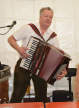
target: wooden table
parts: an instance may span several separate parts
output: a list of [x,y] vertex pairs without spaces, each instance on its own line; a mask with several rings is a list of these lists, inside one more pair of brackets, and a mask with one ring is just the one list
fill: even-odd
[[46,108],[79,108],[79,102],[52,102],[50,103],[46,103]]
[[0,104],[0,108],[44,108],[44,104],[41,102],[31,102],[27,103],[18,103],[6,104]]
[[0,104],[0,108],[74,108],[79,108],[79,102],[54,102],[46,103],[45,107],[43,106],[45,105],[41,102],[30,102],[26,103],[19,103],[5,104]]

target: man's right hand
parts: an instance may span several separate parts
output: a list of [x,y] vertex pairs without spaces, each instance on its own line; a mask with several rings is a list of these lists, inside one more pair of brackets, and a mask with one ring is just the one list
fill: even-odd
[[26,53],[28,49],[27,47],[19,47],[18,50],[19,54],[23,57],[21,58],[27,58],[29,55]]
[[17,49],[15,50],[19,52],[18,53],[23,57],[21,58],[25,58],[29,56],[26,52],[27,49],[28,51],[28,48],[26,47],[21,47],[17,44],[16,40],[17,41],[14,37],[13,35],[9,37],[8,40],[9,44],[15,49]]

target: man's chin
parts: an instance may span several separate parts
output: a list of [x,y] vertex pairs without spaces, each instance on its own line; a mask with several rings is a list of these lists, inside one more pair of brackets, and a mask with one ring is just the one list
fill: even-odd
[[50,27],[50,24],[46,24],[46,27]]

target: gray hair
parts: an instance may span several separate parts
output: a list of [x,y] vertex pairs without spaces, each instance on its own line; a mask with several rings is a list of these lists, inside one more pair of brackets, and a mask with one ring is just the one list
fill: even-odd
[[54,13],[53,9],[52,9],[49,7],[43,7],[45,8],[41,8],[40,11],[40,16],[44,10],[48,10],[52,12],[53,13]]

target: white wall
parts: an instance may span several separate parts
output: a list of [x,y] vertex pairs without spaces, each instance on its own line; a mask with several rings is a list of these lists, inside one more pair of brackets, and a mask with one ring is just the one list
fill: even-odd
[[[7,39],[12,33],[18,29],[23,25],[27,23],[37,21],[39,17],[39,10],[42,6],[43,7],[49,6],[54,9],[54,14],[53,25],[50,27],[53,27],[57,32],[59,40],[60,46],[63,50],[69,54],[71,55],[72,61],[71,61],[69,66],[71,67],[75,67],[75,63],[76,65],[79,61],[78,62],[79,53],[78,49],[79,45],[79,41],[78,43],[79,37],[79,33],[78,29],[79,21],[79,15],[78,13],[79,9],[79,5],[78,7],[79,1],[77,0],[0,0],[0,25],[1,27],[7,25],[8,25],[12,23],[12,21],[16,20],[17,24],[12,28],[10,32],[4,35],[0,35],[0,61],[4,64],[10,65],[11,67],[11,73],[13,73],[15,63],[18,58],[18,56],[17,52],[10,47],[7,41]],[[63,79],[55,84],[55,87],[66,87],[67,89],[68,84],[67,79],[66,81],[64,77]],[[4,29],[0,29],[0,33],[2,33],[6,32],[8,28]],[[52,86],[50,86],[49,85],[49,89],[50,91],[50,87],[52,88]],[[67,83],[62,83],[63,81]]]

